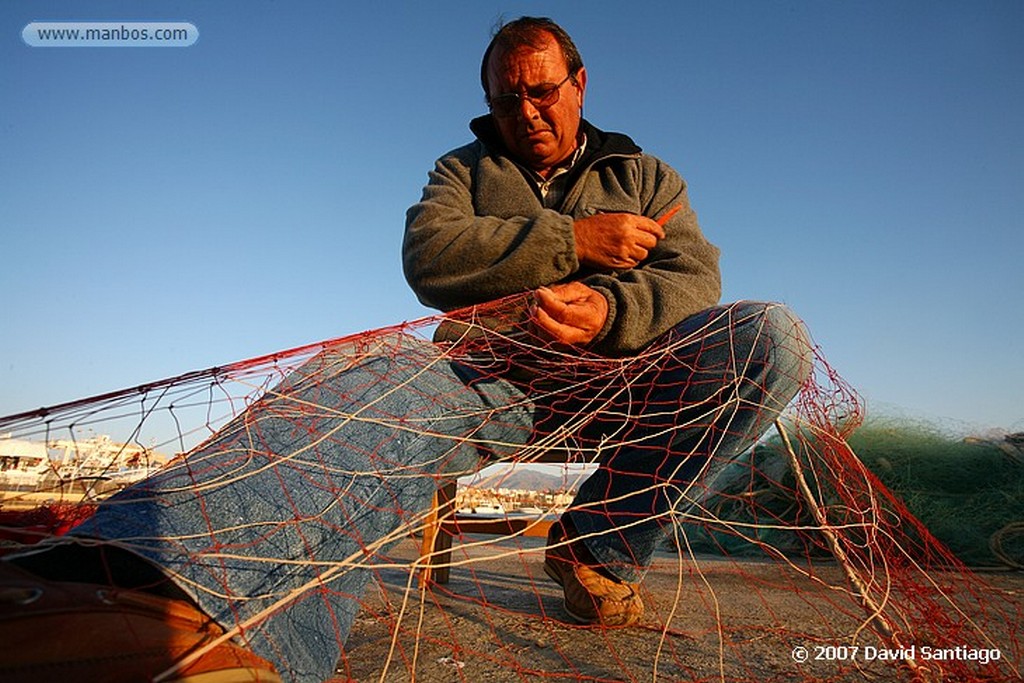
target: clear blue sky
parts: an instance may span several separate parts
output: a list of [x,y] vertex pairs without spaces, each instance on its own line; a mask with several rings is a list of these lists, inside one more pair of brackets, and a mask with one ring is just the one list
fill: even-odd
[[[869,411],[893,409],[924,418],[1024,430],[1024,3],[1017,0],[957,2],[523,2],[336,3],[326,2],[5,2],[0,5],[0,284],[4,302],[0,334],[0,415],[51,404],[426,315],[403,281],[399,256],[405,209],[416,200],[435,157],[469,140],[467,121],[485,110],[478,82],[479,59],[498,15],[550,14],[574,35],[589,71],[586,116],[599,127],[630,133],[643,148],[673,164],[690,183],[691,197],[708,238],[722,248],[725,298],[781,299],[801,314],[832,365],[867,398]],[[199,28],[199,41],[183,48],[43,48],[26,46],[20,34],[29,21],[184,21]]]

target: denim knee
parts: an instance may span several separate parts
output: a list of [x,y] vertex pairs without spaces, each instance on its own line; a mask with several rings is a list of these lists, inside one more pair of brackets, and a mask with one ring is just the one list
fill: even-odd
[[809,335],[803,322],[794,312],[783,304],[772,302],[740,302],[732,306],[733,334],[737,340],[737,346],[749,345],[744,352],[768,365],[764,382],[765,391],[774,397],[776,402],[785,404],[795,395],[811,375],[814,357],[813,348]]
[[774,366],[792,382],[802,386],[811,374],[814,359],[813,346],[803,321],[790,308],[778,303],[765,304],[765,313],[766,327],[772,343],[774,356]]

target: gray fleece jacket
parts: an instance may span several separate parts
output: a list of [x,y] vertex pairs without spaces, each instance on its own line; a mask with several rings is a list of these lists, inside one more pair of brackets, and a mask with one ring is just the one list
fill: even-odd
[[[423,304],[448,311],[556,283],[578,280],[600,292],[609,302],[609,315],[601,332],[589,346],[596,352],[608,355],[633,354],[689,315],[716,304],[720,298],[719,250],[705,239],[687,197],[685,182],[669,165],[645,153],[628,136],[600,131],[585,121],[581,122],[588,139],[585,153],[571,172],[562,206],[558,210],[544,209],[538,193],[521,168],[508,155],[489,116],[477,118],[470,125],[478,140],[445,154],[436,163],[420,201],[408,210],[403,249],[404,272],[410,285]],[[600,272],[582,266],[577,259],[572,221],[602,212],[629,212],[657,219],[678,204],[683,208],[664,225],[666,235],[639,266],[624,271]]]

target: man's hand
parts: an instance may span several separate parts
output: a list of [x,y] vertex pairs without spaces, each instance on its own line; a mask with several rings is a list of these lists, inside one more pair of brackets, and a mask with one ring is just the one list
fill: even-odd
[[608,302],[601,293],[579,282],[570,282],[540,288],[535,291],[535,306],[531,319],[538,332],[556,342],[569,345],[589,343],[601,330],[608,316]]
[[635,267],[647,257],[648,253],[666,233],[658,222],[643,216],[624,213],[607,213],[592,216],[574,221],[574,231],[578,261],[585,265],[602,270],[625,270]]

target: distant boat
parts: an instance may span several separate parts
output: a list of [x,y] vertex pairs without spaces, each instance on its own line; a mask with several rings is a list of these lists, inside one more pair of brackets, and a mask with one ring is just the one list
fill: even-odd
[[50,456],[45,444],[3,437],[0,441],[0,489],[17,491],[22,490],[34,490],[48,473],[53,471]]
[[0,508],[26,508],[54,502],[73,503],[99,500],[151,475],[163,467],[168,458],[138,444],[125,444],[112,441],[109,437],[101,435],[79,440],[59,440],[43,443],[0,436]]
[[506,510],[501,504],[482,504],[474,506],[461,508],[457,510],[457,515],[464,516],[475,516],[498,517],[506,515]]
[[532,516],[539,517],[545,515],[545,510],[535,506],[524,506],[513,510],[510,514],[525,516]]

